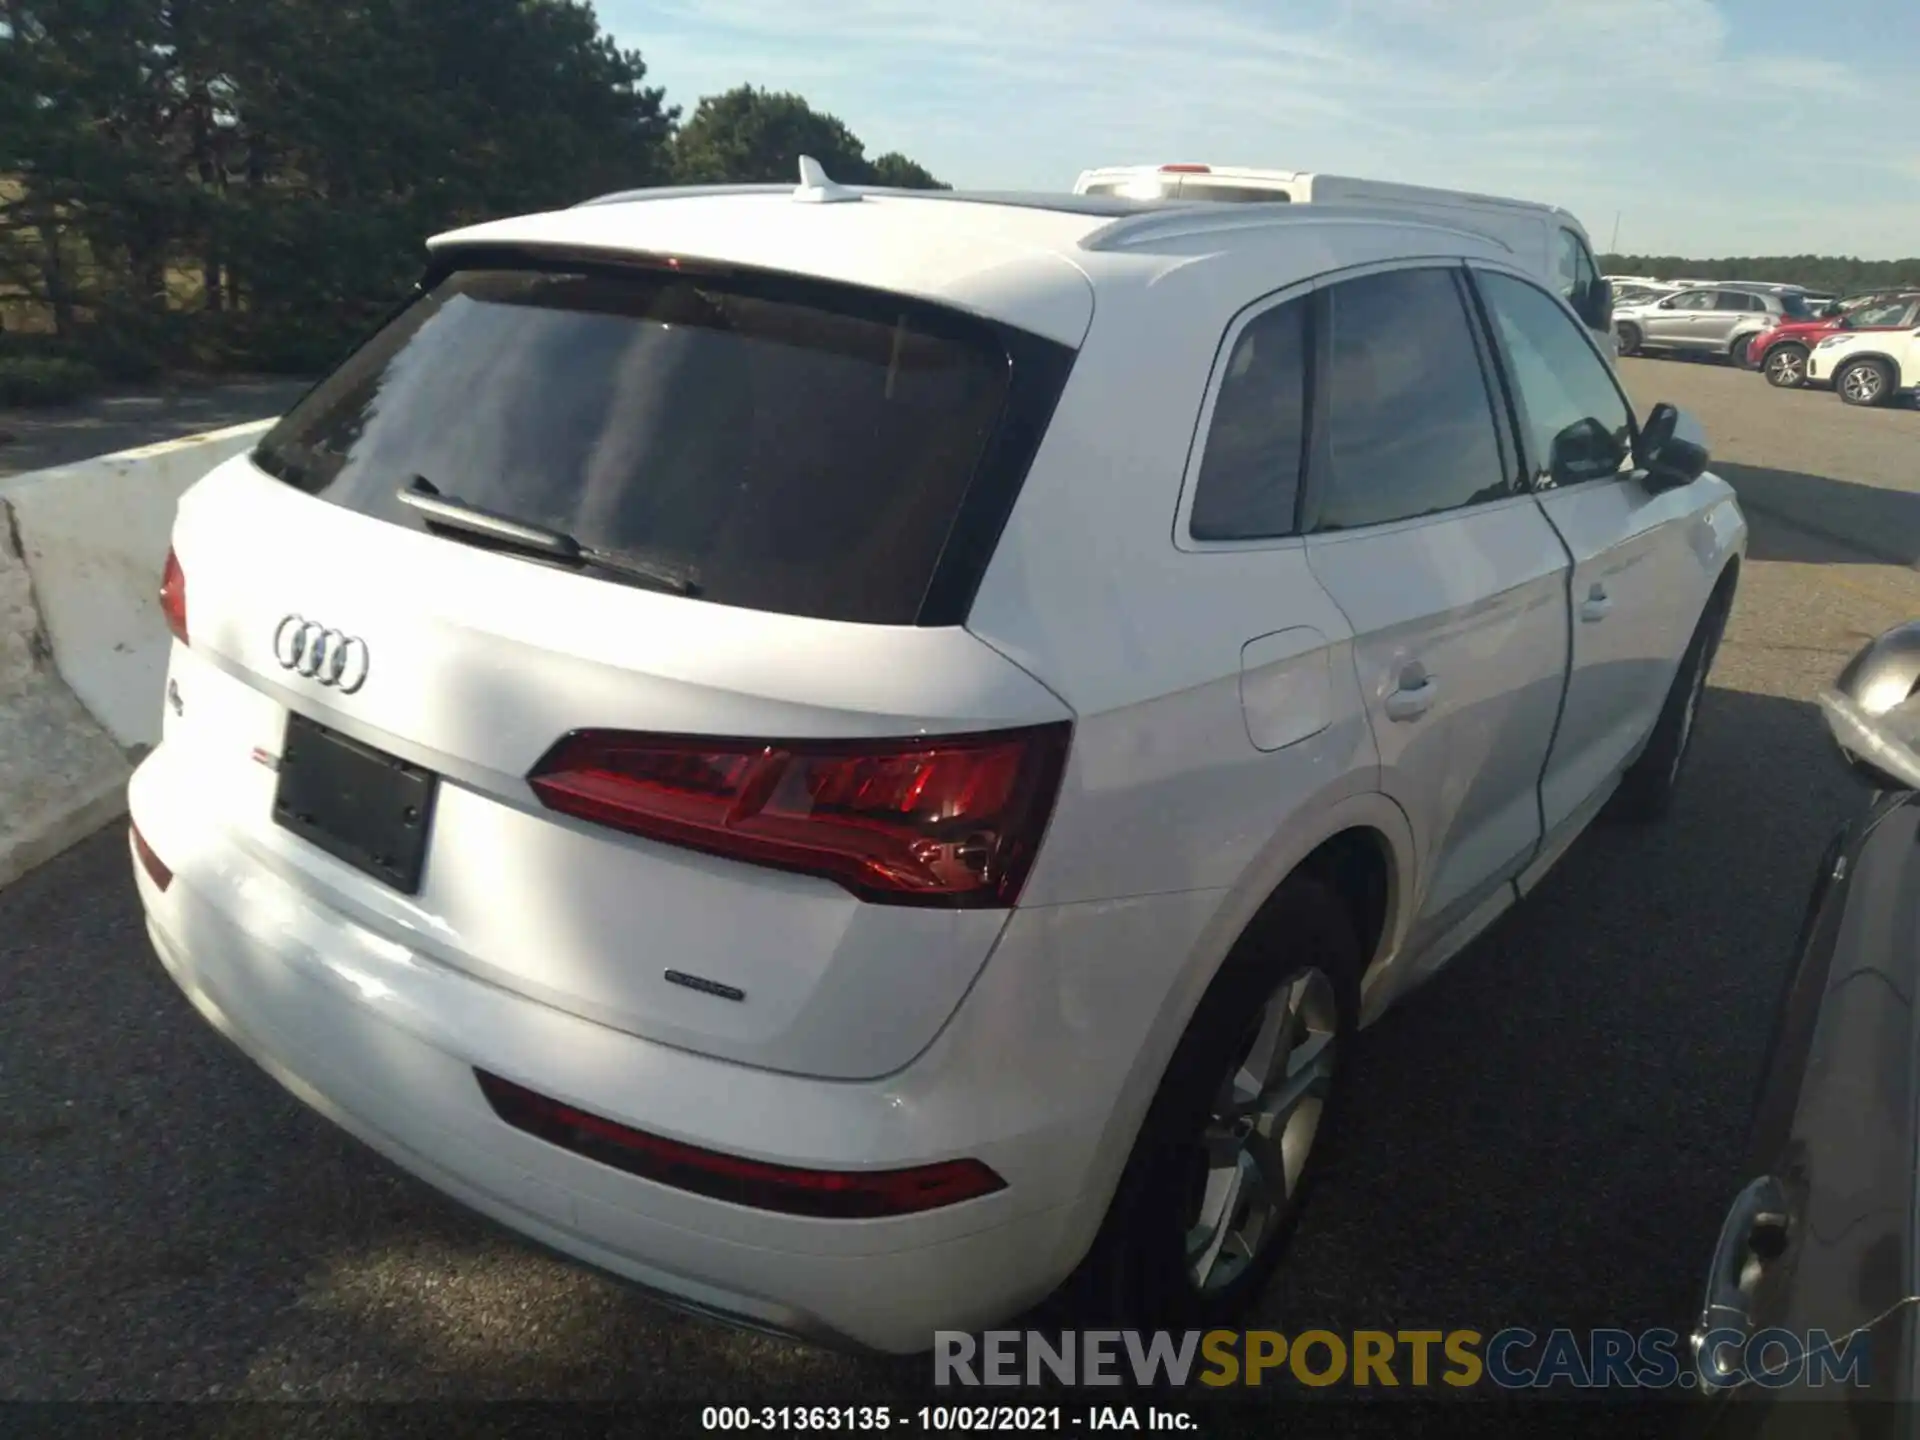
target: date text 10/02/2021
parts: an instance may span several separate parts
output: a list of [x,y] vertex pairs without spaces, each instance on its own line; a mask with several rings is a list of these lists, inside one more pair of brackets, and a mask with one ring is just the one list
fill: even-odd
[[883,1432],[898,1428],[913,1433],[955,1431],[978,1432],[1034,1431],[1039,1432],[1134,1430],[1177,1432],[1197,1430],[1197,1423],[1186,1411],[1149,1406],[1115,1405],[943,1405],[908,1408],[884,1405],[754,1406],[708,1406],[701,1413],[702,1429],[710,1431],[767,1432]]

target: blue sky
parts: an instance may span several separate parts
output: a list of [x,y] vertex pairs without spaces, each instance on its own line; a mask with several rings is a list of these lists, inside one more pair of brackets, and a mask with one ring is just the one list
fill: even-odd
[[960,187],[1067,188],[1086,165],[1193,160],[1357,174],[1503,193],[1565,205],[1581,217],[1601,249],[1617,234],[1622,251],[1694,255],[1810,252],[1920,257],[1920,2],[1901,0],[1433,0],[598,0],[603,27],[645,56],[653,82],[690,113],[696,98],[745,82],[795,91],[844,120],[875,154],[898,148]]

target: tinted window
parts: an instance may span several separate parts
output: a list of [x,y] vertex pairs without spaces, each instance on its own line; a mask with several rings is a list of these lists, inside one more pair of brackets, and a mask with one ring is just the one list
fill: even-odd
[[1303,457],[1309,299],[1283,304],[1255,318],[1240,333],[1229,356],[1207,434],[1189,524],[1193,538],[1219,540],[1266,538],[1292,533]]
[[1786,293],[1778,297],[1782,312],[1790,318],[1799,319],[1813,318],[1813,310],[1805,295],[1798,293]]
[[418,529],[423,519],[395,493],[417,475],[450,499],[571,535],[583,545],[690,573],[701,599],[783,612],[877,623],[913,623],[1009,390],[1009,354],[993,329],[937,308],[803,281],[696,278],[668,273],[577,274],[505,269],[456,273],[415,304],[295,408],[266,438],[257,455],[264,469],[326,500]]
[[1577,303],[1580,297],[1586,295],[1598,277],[1597,270],[1585,245],[1573,231],[1562,228],[1560,232],[1559,280],[1562,295],[1572,303]]
[[1327,384],[1328,470],[1317,522],[1322,530],[1363,526],[1444,511],[1514,492],[1505,476],[1478,355],[1452,273],[1432,269],[1392,272],[1349,281],[1326,291],[1331,327]]
[[[1607,367],[1575,322],[1543,290],[1500,273],[1479,273],[1478,282],[1502,344],[1521,409],[1530,462],[1542,484],[1556,481],[1546,473],[1556,437],[1587,420],[1598,425],[1570,435],[1566,448],[1590,457],[1601,432],[1619,449],[1621,469],[1627,462],[1633,430],[1632,416]],[[1563,484],[1576,477],[1564,471],[1556,480]]]
[[1290,203],[1292,198],[1286,191],[1253,187],[1218,184],[1187,178],[1180,183],[1180,198],[1221,202]]

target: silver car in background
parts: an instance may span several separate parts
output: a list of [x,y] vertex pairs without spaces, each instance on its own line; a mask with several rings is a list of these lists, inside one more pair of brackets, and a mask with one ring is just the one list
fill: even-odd
[[1802,291],[1784,288],[1763,290],[1733,282],[1687,289],[1665,297],[1641,302],[1615,305],[1613,319],[1620,355],[1665,352],[1721,356],[1741,364],[1752,339],[1785,321],[1815,318]]

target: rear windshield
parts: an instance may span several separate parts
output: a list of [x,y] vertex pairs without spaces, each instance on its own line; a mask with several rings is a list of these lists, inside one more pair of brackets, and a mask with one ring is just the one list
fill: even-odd
[[783,277],[697,276],[664,269],[609,270],[464,269],[441,281],[321,384],[264,438],[254,458],[265,471],[327,501],[417,529],[425,519],[397,493],[422,482],[443,499],[569,537],[581,546],[685,577],[698,599],[777,612],[871,623],[914,624],[1008,398],[1012,365],[1002,332],[970,317],[893,296]]

